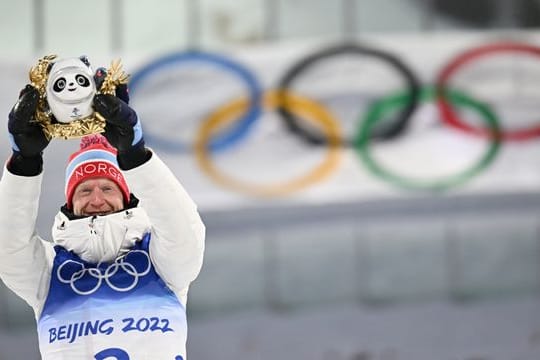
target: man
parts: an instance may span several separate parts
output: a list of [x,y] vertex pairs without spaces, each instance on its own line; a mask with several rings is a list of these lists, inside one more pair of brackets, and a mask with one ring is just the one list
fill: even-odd
[[135,111],[117,96],[99,94],[94,97],[93,108],[107,119],[104,137],[96,135],[83,138],[81,149],[71,156],[66,171],[66,202],[57,215],[52,229],[53,243],[45,241],[34,232],[41,188],[43,160],[42,154],[49,142],[34,119],[39,93],[29,84],[21,93],[19,100],[10,113],[8,127],[14,152],[6,164],[0,185],[0,276],[6,285],[32,307],[36,317],[41,355],[44,360],[70,359],[186,360],[186,303],[188,287],[198,274],[202,265],[205,230],[194,203],[172,173],[153,151],[145,147],[141,129]]

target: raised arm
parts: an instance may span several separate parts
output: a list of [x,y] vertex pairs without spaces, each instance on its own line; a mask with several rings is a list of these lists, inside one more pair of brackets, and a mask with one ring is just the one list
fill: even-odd
[[0,184],[0,277],[9,288],[31,305],[37,315],[41,311],[49,281],[54,251],[51,244],[47,243],[37,236],[35,226],[37,216],[42,177],[42,152],[49,142],[41,130],[40,126],[32,120],[37,105],[38,94],[36,89],[29,85],[21,92],[19,100],[10,113],[8,127],[13,154],[6,164]]
[[176,293],[183,293],[198,274],[202,265],[204,248],[205,228],[194,203],[183,187],[165,164],[150,150],[145,147],[140,122],[134,110],[129,107],[127,103],[112,95],[96,95],[94,102],[95,109],[106,118],[107,124],[104,134],[110,143],[117,148],[119,164],[133,193],[140,199],[140,204],[146,211],[152,223],[152,239],[150,243],[150,255],[159,274]]
[[197,277],[202,265],[204,248],[205,228],[195,204],[185,190],[172,173],[155,153],[149,161],[124,173],[132,190],[139,198],[153,225],[153,236],[150,246],[151,255],[157,270],[164,279],[173,289],[178,292],[186,288]]

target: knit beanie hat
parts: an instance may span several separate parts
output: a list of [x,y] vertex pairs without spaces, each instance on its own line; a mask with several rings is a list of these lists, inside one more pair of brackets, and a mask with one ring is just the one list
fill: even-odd
[[96,135],[88,135],[81,138],[80,149],[69,157],[65,175],[65,191],[67,207],[72,210],[72,199],[75,189],[82,181],[96,177],[101,177],[109,179],[116,183],[119,187],[123,195],[125,204],[129,202],[130,196],[130,192],[128,186],[120,169],[116,158],[117,150],[109,144],[107,140],[104,136],[98,134]]

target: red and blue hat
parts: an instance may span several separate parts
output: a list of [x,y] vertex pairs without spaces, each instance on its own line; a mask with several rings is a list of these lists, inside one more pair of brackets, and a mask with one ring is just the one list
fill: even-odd
[[81,138],[80,149],[69,157],[65,177],[65,192],[68,209],[72,209],[72,198],[76,187],[82,182],[90,178],[99,177],[110,179],[118,185],[124,197],[124,203],[129,202],[130,194],[128,186],[118,164],[116,156],[118,151],[109,144],[106,138],[102,135],[88,135]]

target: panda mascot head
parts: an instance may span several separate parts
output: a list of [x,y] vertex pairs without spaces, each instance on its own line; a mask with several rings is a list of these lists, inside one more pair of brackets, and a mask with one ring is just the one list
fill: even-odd
[[53,63],[50,68],[46,86],[46,92],[47,102],[52,113],[58,122],[63,123],[67,123],[88,117],[93,113],[92,102],[93,98],[96,93],[96,86],[93,72],[87,58],[83,56],[78,58],[68,58],[59,60]]

